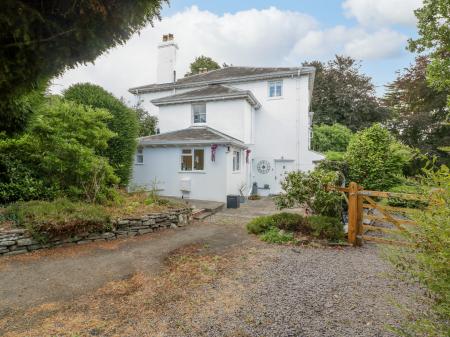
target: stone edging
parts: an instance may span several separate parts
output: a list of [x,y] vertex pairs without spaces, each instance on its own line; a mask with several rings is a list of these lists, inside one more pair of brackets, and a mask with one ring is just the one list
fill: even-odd
[[44,244],[33,239],[31,234],[25,229],[16,229],[0,231],[0,256],[5,256],[16,255],[29,252],[39,249],[62,246],[69,246],[97,241],[113,240],[120,238],[137,236],[149,233],[166,228],[175,228],[184,226],[188,224],[192,221],[191,209],[186,208],[171,211],[166,213],[160,213],[150,214],[142,216],[119,219],[112,222],[113,231],[99,233],[85,233],[72,237],[64,239],[54,239]]

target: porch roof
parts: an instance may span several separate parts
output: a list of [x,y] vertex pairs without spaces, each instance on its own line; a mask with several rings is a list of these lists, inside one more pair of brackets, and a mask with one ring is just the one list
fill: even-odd
[[207,126],[192,126],[188,128],[170,132],[138,138],[139,145],[156,147],[169,146],[201,145],[221,144],[222,145],[232,145],[241,148],[246,148],[246,145],[242,141]]

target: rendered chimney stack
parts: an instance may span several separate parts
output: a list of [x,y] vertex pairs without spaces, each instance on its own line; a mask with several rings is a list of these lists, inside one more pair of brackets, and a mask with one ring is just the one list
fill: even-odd
[[178,45],[175,43],[173,34],[169,33],[170,34],[164,34],[162,38],[162,42],[158,46],[157,74],[157,83],[170,83],[176,81],[176,53],[178,49]]

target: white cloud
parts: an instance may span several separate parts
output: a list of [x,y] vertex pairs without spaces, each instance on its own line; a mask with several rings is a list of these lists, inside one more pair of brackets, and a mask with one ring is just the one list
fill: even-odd
[[316,59],[325,60],[331,58],[335,54],[346,54],[357,58],[376,59],[395,56],[403,50],[406,38],[399,33],[385,29],[373,32],[369,32],[361,28],[351,28],[339,26],[324,30],[313,17],[299,12],[280,10],[274,7],[261,10],[254,9],[220,16],[208,11],[203,11],[194,6],[172,16],[164,18],[153,27],[149,26],[131,38],[125,45],[114,48],[108,53],[98,58],[94,64],[85,65],[68,71],[60,78],[54,80],[54,91],[58,92],[74,83],[81,82],[92,82],[102,86],[116,95],[129,97],[127,89],[134,86],[152,83],[156,80],[156,58],[157,46],[163,34],[173,33],[179,46],[177,61],[177,73],[182,77],[190,64],[196,56],[203,54],[211,57],[221,63],[225,62],[245,66],[296,66],[306,59]]
[[372,25],[385,25],[392,24],[409,25],[414,26],[416,23],[416,19],[414,14],[414,10],[421,7],[423,0],[346,0],[342,5],[348,17],[355,17],[360,24],[365,26]]

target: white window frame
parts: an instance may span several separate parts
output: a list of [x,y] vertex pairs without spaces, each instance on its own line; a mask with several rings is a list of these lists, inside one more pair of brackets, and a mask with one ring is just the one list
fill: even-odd
[[[183,173],[194,172],[205,172],[205,152],[206,152],[204,148],[182,148],[181,151],[180,155],[179,172]],[[199,170],[195,169],[195,151],[198,150],[202,150],[203,152],[203,169]],[[191,158],[192,166],[190,170],[183,170],[182,167],[183,160],[182,160],[184,156],[190,156]],[[188,154],[183,153],[184,150],[190,150],[190,153]]]
[[241,150],[234,150],[233,152],[232,169],[233,172],[240,172],[241,168],[242,157]]
[[[268,97],[271,99],[275,99],[284,97],[283,96],[283,81],[281,80],[277,80],[273,81],[269,81],[268,84]],[[274,87],[274,95],[271,95],[271,88]],[[279,93],[277,89],[277,88],[279,87]]]
[[143,165],[144,163],[144,151],[143,147],[138,147],[136,153],[135,164],[139,165]]
[[[191,105],[192,123],[193,124],[199,125],[206,124],[207,120],[206,103],[196,103]],[[204,113],[198,113],[200,117],[198,118],[202,121],[197,122],[195,120],[195,115],[196,113],[194,108],[198,106],[204,106]],[[201,119],[201,115],[204,115],[204,119],[202,120]]]

